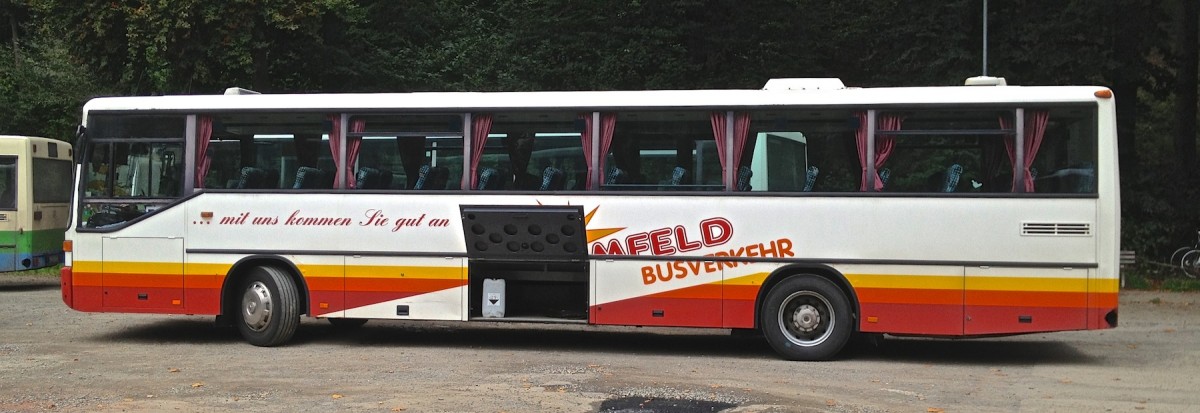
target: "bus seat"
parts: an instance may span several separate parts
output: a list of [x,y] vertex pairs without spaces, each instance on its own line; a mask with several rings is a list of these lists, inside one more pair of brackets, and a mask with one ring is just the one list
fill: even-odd
[[963,169],[961,165],[957,164],[953,164],[946,170],[943,184],[940,192],[955,192],[957,188]]
[[671,186],[676,186],[686,184],[686,180],[688,176],[687,169],[682,167],[677,166],[673,168],[670,178],[666,183]]
[[319,169],[311,167],[303,166],[297,169],[293,189],[313,189],[322,187],[324,173]]
[[499,175],[499,171],[494,168],[485,167],[480,170],[476,188],[478,190],[493,190],[502,189],[503,182]]
[[262,169],[254,167],[243,167],[240,172],[240,176],[235,189],[262,189],[265,184],[265,171]]
[[750,179],[752,178],[753,174],[752,170],[747,165],[739,167],[736,179],[736,187],[735,187],[737,191],[751,191],[752,187],[750,183]]
[[379,182],[381,178],[381,172],[377,169],[369,167],[360,167],[355,177],[356,189],[376,189],[380,187]]
[[391,170],[384,169],[380,169],[380,175],[378,183],[378,189],[390,189],[392,182],[393,178],[393,174]]
[[553,191],[562,190],[565,184],[565,178],[562,170],[552,166],[544,168],[542,179],[542,183],[539,190],[547,191],[545,190]]
[[811,192],[814,188],[817,177],[819,173],[819,169],[815,166],[811,165],[806,168],[806,177],[804,186],[802,190],[805,192]]
[[879,181],[881,184],[885,189],[891,175],[891,172],[889,168],[883,168],[878,172],[879,177]]
[[418,174],[418,178],[414,184],[412,189],[426,189],[431,169],[430,165],[422,165],[419,169]]
[[608,168],[608,172],[605,176],[605,184],[607,185],[620,184],[625,183],[628,174],[623,170],[614,166]]
[[436,190],[445,189],[449,173],[448,169],[444,167],[432,167],[428,165],[423,165],[420,169],[418,179],[413,189],[428,190]]

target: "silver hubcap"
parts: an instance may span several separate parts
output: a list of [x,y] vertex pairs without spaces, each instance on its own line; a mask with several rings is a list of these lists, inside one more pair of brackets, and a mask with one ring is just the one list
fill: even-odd
[[242,299],[242,314],[244,322],[251,330],[257,331],[261,331],[266,328],[271,319],[271,308],[272,300],[269,289],[261,282],[256,281],[249,286],[245,292]]
[[832,307],[828,300],[813,291],[800,291],[789,295],[783,302],[779,311],[778,320],[780,329],[791,342],[799,346],[808,347],[818,345],[825,341],[832,332],[835,326]]

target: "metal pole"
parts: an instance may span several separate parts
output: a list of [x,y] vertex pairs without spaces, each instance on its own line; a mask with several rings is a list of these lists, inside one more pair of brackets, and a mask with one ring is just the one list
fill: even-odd
[[988,40],[987,42],[988,31],[987,24],[988,26],[987,0],[983,0],[983,38],[982,43],[983,49],[982,76],[987,76],[987,58]]

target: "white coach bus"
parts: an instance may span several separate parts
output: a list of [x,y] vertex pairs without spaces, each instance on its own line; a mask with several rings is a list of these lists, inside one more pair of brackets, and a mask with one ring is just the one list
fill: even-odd
[[784,359],[810,360],[834,357],[854,333],[962,337],[1113,328],[1117,323],[1119,204],[1114,102],[1110,89],[1093,86],[990,86],[847,88],[835,79],[777,79],[762,90],[701,90],[351,94],[245,94],[98,98],[87,103],[62,282],[64,302],[80,311],[216,315],[256,346],[287,343],[304,315],[355,327],[370,319],[442,320],[693,327],[759,331]]

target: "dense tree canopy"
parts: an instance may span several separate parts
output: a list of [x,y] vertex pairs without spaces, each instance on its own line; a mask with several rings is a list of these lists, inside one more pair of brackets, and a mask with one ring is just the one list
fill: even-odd
[[[563,0],[236,0],[216,2],[197,0],[0,0],[0,18],[7,26],[0,34],[0,132],[69,137],[84,101],[91,96],[214,93],[233,85],[269,92],[345,92],[455,90],[584,90],[688,88],[756,88],[772,77],[838,77],[852,86],[950,85],[982,72],[983,21],[982,0],[622,0],[583,2]],[[1196,182],[1197,6],[1191,0],[1071,0],[1059,2],[1014,0],[990,3],[987,74],[1006,77],[1010,84],[1093,84],[1111,87],[1117,94],[1127,247],[1151,253],[1188,240],[1198,226]]]

